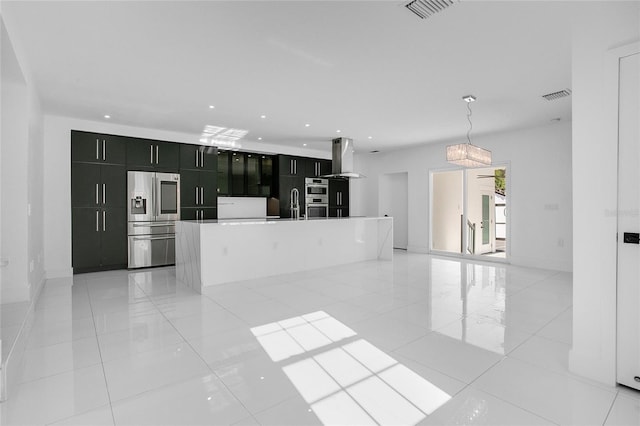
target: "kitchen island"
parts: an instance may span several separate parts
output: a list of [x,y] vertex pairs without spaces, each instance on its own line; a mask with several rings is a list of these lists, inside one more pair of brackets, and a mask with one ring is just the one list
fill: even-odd
[[285,219],[261,219],[182,221],[176,222],[176,274],[178,279],[200,293],[204,287],[232,282],[303,271],[368,260],[393,260],[393,219],[389,217],[350,217],[346,218],[328,218],[303,220]]

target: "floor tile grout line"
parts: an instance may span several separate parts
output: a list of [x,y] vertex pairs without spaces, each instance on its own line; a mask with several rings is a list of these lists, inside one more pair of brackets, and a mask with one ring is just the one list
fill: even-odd
[[508,401],[497,395],[487,390],[473,386],[480,378],[486,374],[491,370],[496,367],[508,358],[505,354],[500,360],[493,364],[470,382],[468,386],[486,393],[498,399],[503,402],[518,408],[536,416],[552,423],[552,424],[559,425],[561,424],[552,420],[541,414],[535,412],[530,409],[523,407],[518,404]]
[[[250,410],[245,405],[242,401],[227,385],[194,347],[191,343],[177,328],[165,314],[149,296],[152,303],[160,313],[169,323],[193,352],[205,365],[208,370],[216,377],[219,382],[236,400],[253,419],[257,421]],[[148,293],[136,282],[134,277],[134,281],[141,291],[148,296]],[[170,386],[183,381],[165,385],[166,386]],[[151,392],[153,390],[148,390],[142,393]],[[200,296],[207,297],[208,296],[200,294]],[[200,377],[199,376],[192,376],[194,377]],[[191,376],[188,380],[192,379]],[[223,306],[222,308],[226,310]],[[155,390],[160,389],[156,388]],[[176,283],[177,285],[177,278]]]
[[602,423],[603,426],[605,425],[613,409],[613,407],[617,400],[619,395],[619,391],[617,391],[615,396],[611,403],[611,404],[604,419]]
[[[90,296],[89,298],[89,305],[91,312],[91,319],[93,323],[94,327],[95,337],[99,355],[100,357],[100,363],[102,368],[103,376],[105,384],[105,388],[109,402],[109,406],[112,420],[114,425],[116,424],[115,416],[113,410],[113,405],[108,382],[105,369],[104,362],[102,355],[102,351],[99,340],[97,327],[93,310],[93,306]],[[89,293],[88,286],[87,288],[87,293]]]

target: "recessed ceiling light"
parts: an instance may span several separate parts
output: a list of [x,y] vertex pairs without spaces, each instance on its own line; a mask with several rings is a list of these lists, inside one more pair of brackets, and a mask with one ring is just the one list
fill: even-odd
[[368,136],[369,141],[370,140],[374,138],[372,136]]
[[258,137],[258,140],[262,140],[262,137]]
[[110,119],[112,117],[109,115],[104,115],[105,120],[106,119]]
[[341,133],[341,130],[336,130],[337,133]]
[[266,115],[261,115],[260,117],[261,119],[265,119],[266,117]]
[[306,142],[305,144],[304,142],[303,146],[307,146]]
[[308,123],[304,125],[306,126],[304,127],[310,127],[310,124]]
[[216,107],[213,105],[209,105],[209,109],[213,109]]

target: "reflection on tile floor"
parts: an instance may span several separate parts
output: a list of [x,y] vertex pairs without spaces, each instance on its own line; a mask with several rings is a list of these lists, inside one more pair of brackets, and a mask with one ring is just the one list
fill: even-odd
[[572,278],[570,274],[500,264],[478,263],[399,251],[392,262],[375,261],[215,286],[200,296],[176,282],[174,268],[84,274],[48,282],[37,305],[33,327],[27,346],[24,375],[11,400],[0,404],[0,424],[98,424],[102,425],[219,424],[309,425],[314,424],[505,424],[595,424],[640,424],[640,393],[625,389],[609,388],[569,373],[567,360],[571,344]]

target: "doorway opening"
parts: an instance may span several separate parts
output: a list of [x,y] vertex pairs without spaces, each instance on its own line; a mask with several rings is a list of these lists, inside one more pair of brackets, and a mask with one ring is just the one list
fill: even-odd
[[508,227],[507,166],[492,166],[492,167],[473,169],[462,169],[431,172],[431,251],[473,257],[486,257],[506,259],[508,250]]
[[400,172],[381,175],[379,183],[378,212],[380,216],[386,216],[393,217],[393,245],[394,249],[398,249],[407,250],[408,244],[408,172]]

